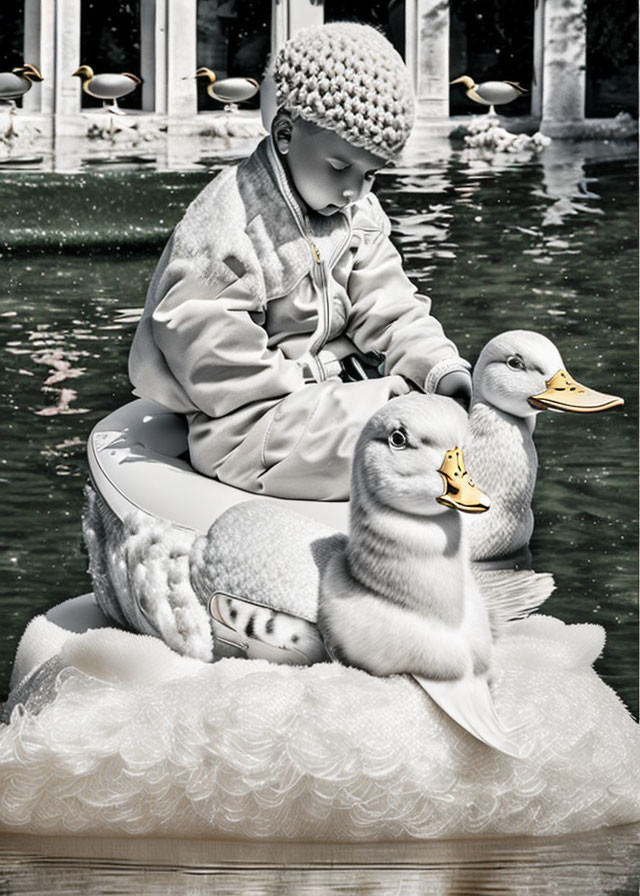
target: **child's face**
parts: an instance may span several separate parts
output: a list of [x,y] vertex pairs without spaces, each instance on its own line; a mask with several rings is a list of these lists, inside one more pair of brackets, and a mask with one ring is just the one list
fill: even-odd
[[331,131],[316,126],[297,118],[292,125],[291,139],[283,150],[290,176],[298,193],[308,207],[322,215],[331,216],[360,199],[370,191],[377,171],[386,165],[386,160],[362,148],[355,147]]

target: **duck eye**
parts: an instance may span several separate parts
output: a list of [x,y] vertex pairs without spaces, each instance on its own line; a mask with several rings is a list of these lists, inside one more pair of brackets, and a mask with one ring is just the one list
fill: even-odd
[[401,450],[407,447],[407,438],[405,433],[401,429],[396,429],[391,432],[388,437],[388,443],[391,448],[395,450]]
[[525,370],[525,365],[522,359],[518,356],[510,356],[506,362],[509,367],[514,370]]

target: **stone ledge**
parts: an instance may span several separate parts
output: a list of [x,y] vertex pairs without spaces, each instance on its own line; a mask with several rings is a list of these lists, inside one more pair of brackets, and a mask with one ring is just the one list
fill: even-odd
[[613,118],[603,118],[585,119],[571,122],[543,120],[540,124],[540,129],[542,133],[554,139],[590,140],[597,139],[633,139],[638,137],[638,122],[625,113],[621,113]]
[[[18,165],[31,160],[36,164],[40,156],[44,167],[59,170],[75,170],[87,162],[103,160],[112,163],[137,156],[164,169],[191,167],[216,159],[232,159],[248,155],[265,133],[258,110],[240,110],[236,112],[208,111],[195,115],[176,116],[132,110],[121,116],[113,115],[100,109],[89,109],[70,115],[54,115],[17,110],[12,116],[7,109],[0,109],[0,165]],[[637,138],[638,123],[628,115],[576,121],[541,121],[533,117],[512,117],[497,115],[498,124],[511,133],[532,135],[539,130],[551,139],[602,141],[631,140]],[[450,152],[452,139],[464,137],[471,122],[484,116],[481,112],[479,116],[429,117],[418,114],[414,131],[403,154],[403,161]]]

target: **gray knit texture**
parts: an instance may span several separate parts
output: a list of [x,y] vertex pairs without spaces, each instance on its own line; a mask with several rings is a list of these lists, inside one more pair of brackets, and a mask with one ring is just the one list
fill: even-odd
[[336,133],[351,144],[387,159],[392,159],[402,148],[410,135],[415,115],[413,90],[407,69],[401,57],[382,34],[370,26],[348,22],[336,22],[300,30],[280,49],[274,68],[277,104],[294,115]]

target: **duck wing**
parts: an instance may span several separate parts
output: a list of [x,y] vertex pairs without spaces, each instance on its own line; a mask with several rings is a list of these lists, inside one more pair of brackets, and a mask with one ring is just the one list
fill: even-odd
[[206,534],[195,542],[190,557],[191,581],[200,601],[207,606],[215,593],[235,597],[313,623],[317,621],[319,585],[322,570],[334,552],[344,546],[346,536],[316,521],[284,508],[277,502],[262,498],[247,501],[229,508],[217,519]]
[[538,609],[549,597],[555,589],[555,581],[552,573],[538,573],[531,569],[489,568],[475,562],[472,566],[473,575],[488,611],[493,637],[498,637],[502,634],[506,625],[512,621],[525,618]]
[[482,105],[492,105],[492,102],[488,100],[483,98],[477,91],[476,87],[468,89],[466,92],[467,96],[474,101]]
[[334,553],[344,547],[346,536],[288,509],[275,501],[262,498],[247,501],[229,508],[213,523],[206,535],[195,541],[190,558],[191,581],[199,600],[209,613],[216,646],[216,658],[237,655],[295,665],[326,661],[328,657],[317,625],[319,590],[322,571]]
[[449,717],[478,740],[499,751],[515,758],[524,758],[523,746],[519,745],[497,715],[486,678],[482,676],[467,676],[459,680],[451,681],[436,681],[413,675],[414,680]]

